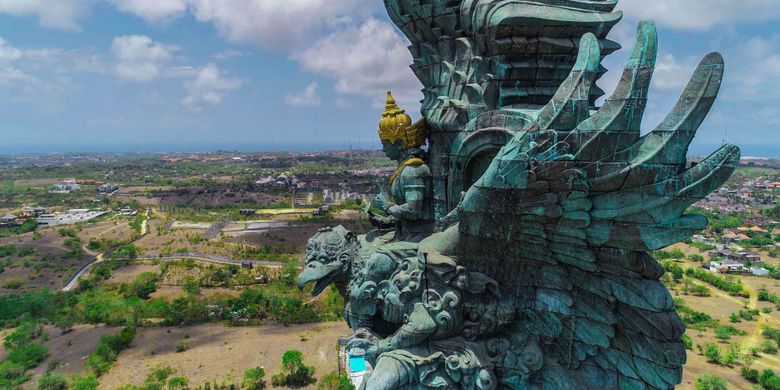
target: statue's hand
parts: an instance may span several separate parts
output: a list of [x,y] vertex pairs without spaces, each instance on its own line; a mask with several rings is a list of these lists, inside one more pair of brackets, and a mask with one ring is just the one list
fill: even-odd
[[380,337],[371,330],[366,328],[362,328],[357,330],[347,343],[347,350],[350,354],[355,355],[367,354],[370,349],[375,347],[381,341]]
[[367,361],[372,362],[376,362],[381,354],[385,352],[393,350],[391,346],[391,339],[382,339],[376,344],[368,348],[365,352],[365,356]]
[[395,226],[396,220],[393,216],[380,216],[369,210],[367,213],[368,214],[369,222],[375,227],[381,229],[393,228]]

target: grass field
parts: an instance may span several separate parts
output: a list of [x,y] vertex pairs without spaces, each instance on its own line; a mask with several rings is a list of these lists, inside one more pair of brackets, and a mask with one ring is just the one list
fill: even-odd
[[[264,366],[267,378],[280,370],[282,356],[286,350],[294,348],[303,352],[306,364],[315,366],[317,378],[337,369],[337,339],[351,333],[343,322],[290,326],[270,325],[255,327],[229,327],[219,324],[209,324],[190,327],[168,327],[139,329],[137,336],[129,348],[122,352],[115,366],[101,379],[100,390],[114,390],[125,384],[141,384],[146,376],[155,368],[162,365],[169,366],[177,370],[177,374],[187,377],[192,385],[197,385],[212,381],[223,382],[239,381],[246,369]],[[189,345],[185,352],[176,352],[176,345],[182,341]],[[314,384],[305,389],[316,389]]]

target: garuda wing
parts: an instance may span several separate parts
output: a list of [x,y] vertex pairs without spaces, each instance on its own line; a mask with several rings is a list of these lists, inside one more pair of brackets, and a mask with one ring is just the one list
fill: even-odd
[[[503,295],[510,296],[523,316],[518,325],[543,340],[547,373],[545,380],[566,388],[567,384],[588,384],[588,388],[672,388],[680,382],[686,355],[681,339],[685,327],[676,312],[672,296],[659,281],[664,269],[647,253],[684,240],[707,225],[705,217],[685,214],[687,208],[721,185],[732,174],[740,159],[740,150],[727,144],[697,165],[687,167],[687,149],[714,102],[722,80],[724,65],[722,57],[714,52],[703,59],[674,109],[656,129],[641,137],[640,128],[657,53],[657,37],[654,23],[646,20],[639,25],[637,43],[613,95],[595,113],[590,109],[589,96],[601,62],[599,42],[591,33],[582,37],[577,63],[552,100],[540,112],[535,121],[514,136],[499,153],[483,176],[469,189],[458,206],[462,252],[459,262],[470,270],[484,273],[498,280]],[[497,127],[512,110],[486,112],[476,121],[486,127]]]

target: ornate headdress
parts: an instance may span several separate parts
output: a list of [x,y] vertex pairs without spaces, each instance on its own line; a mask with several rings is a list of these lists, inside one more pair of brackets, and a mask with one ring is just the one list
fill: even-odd
[[378,133],[381,140],[393,143],[401,141],[404,149],[416,148],[422,146],[425,142],[428,135],[428,129],[427,122],[424,118],[413,124],[410,116],[403,110],[398,107],[390,91],[388,91],[385,111],[382,115],[379,125]]

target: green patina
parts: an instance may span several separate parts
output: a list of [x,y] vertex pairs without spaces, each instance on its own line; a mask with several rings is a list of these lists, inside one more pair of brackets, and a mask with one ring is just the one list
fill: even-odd
[[[648,252],[685,240],[707,225],[704,216],[685,213],[687,208],[721,185],[732,174],[741,156],[738,147],[725,145],[695,166],[687,166],[687,149],[718,95],[724,71],[723,58],[715,52],[703,58],[676,106],[656,128],[643,137],[640,130],[658,49],[656,27],[650,20],[639,24],[636,44],[614,93],[598,108],[594,101],[604,93],[595,84],[603,74],[602,58],[620,47],[605,37],[622,16],[613,11],[618,0],[447,0],[419,1],[384,0],[391,18],[412,42],[413,69],[423,85],[422,121],[414,125],[393,102],[379,127],[388,157],[399,162],[399,175],[375,204],[390,215],[371,219],[396,228],[359,237],[341,228],[323,230],[311,239],[299,285],[315,283],[315,295],[334,282],[346,296],[345,318],[355,332],[347,347],[355,354],[364,354],[374,370],[365,381],[367,389],[672,389],[681,381],[686,355],[682,339],[684,328],[670,294],[659,281],[664,270]],[[410,226],[429,226],[435,221],[435,229],[409,232]],[[430,147],[418,149],[423,128]],[[409,158],[421,159],[404,167]]]

